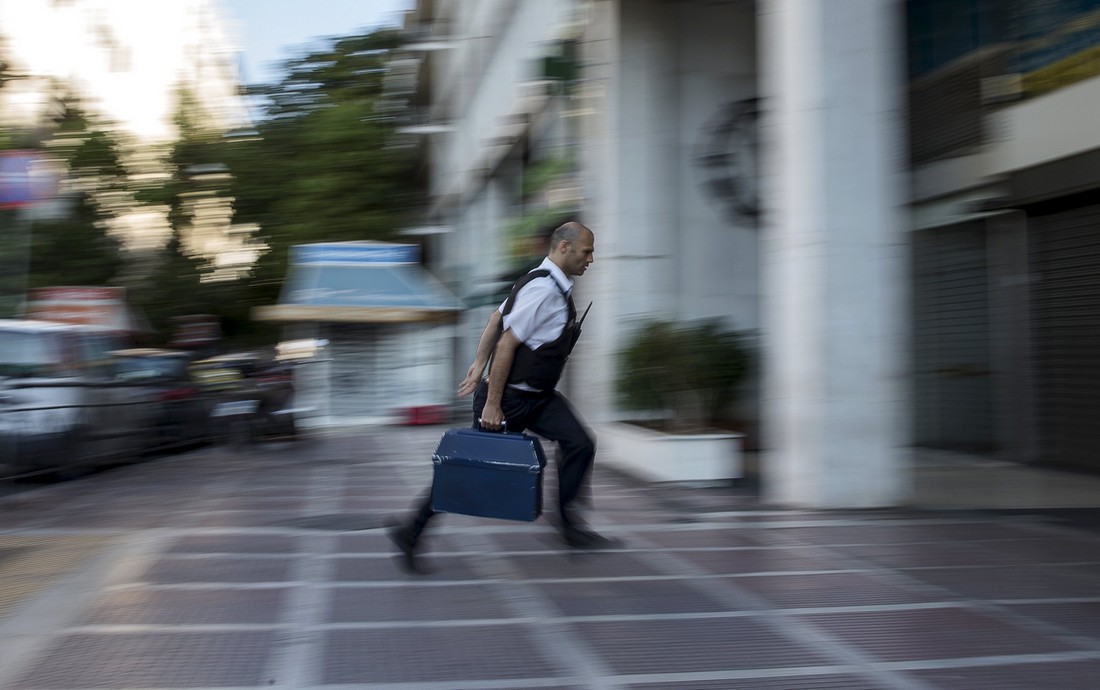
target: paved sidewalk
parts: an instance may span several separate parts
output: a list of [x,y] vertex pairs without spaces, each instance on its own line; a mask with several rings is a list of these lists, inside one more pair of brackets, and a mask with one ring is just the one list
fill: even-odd
[[105,473],[0,502],[0,688],[328,688],[488,689],[511,688],[753,689],[853,688],[1065,689],[1098,687],[1100,675],[1100,534],[1068,526],[1042,513],[1007,515],[960,510],[808,512],[766,510],[747,490],[649,487],[602,469],[595,474],[596,527],[623,538],[623,549],[597,553],[569,553],[541,520],[531,525],[444,515],[427,543],[431,575],[411,577],[398,570],[380,527],[389,516],[404,512],[429,479],[431,453],[441,427],[366,430],[256,447],[240,454],[213,447]]

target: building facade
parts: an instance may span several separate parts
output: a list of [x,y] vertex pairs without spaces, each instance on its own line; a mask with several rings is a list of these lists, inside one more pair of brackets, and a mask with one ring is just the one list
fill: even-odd
[[447,48],[423,53],[421,119],[438,127],[421,136],[432,176],[433,219],[455,230],[433,239],[440,275],[482,304],[467,314],[458,339],[458,371],[466,367],[487,312],[539,243],[522,239],[545,232],[566,217],[576,217],[596,232],[596,264],[578,284],[578,303],[595,303],[565,382],[597,426],[626,416],[615,404],[616,352],[647,318],[720,319],[728,326],[758,333],[759,372],[741,414],[760,421],[764,491],[779,504],[815,507],[873,507],[905,502],[913,446],[993,454],[1003,458],[1091,466],[1100,441],[1090,427],[1093,317],[1100,309],[1095,246],[1099,135],[1087,117],[1100,93],[1095,67],[1097,3],[1065,1],[988,3],[977,0],[657,0],[540,1],[419,2],[409,26]]
[[1014,461],[1049,463],[1089,470],[1100,469],[1100,438],[1092,423],[1097,397],[1094,377],[1100,364],[1095,346],[1100,327],[1100,244],[1100,136],[1089,116],[1100,100],[1100,2],[1069,0],[989,3],[910,0],[907,39],[912,168],[914,323],[914,442],[927,446],[983,450]]

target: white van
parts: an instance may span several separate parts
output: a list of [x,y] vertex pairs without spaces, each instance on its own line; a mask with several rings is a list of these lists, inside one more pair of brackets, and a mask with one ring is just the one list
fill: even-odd
[[153,407],[144,397],[148,392],[115,376],[110,353],[124,344],[117,333],[99,327],[26,320],[0,319],[0,476],[17,476],[45,472],[74,476],[100,465],[132,459],[142,449],[142,435],[148,431]]

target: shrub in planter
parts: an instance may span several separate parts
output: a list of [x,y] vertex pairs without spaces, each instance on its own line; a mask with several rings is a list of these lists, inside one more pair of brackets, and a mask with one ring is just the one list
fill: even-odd
[[676,432],[697,431],[715,427],[735,397],[748,368],[749,358],[744,333],[723,329],[717,321],[681,322],[654,320],[643,324],[619,353],[619,369],[616,381],[617,401],[623,409],[645,413],[651,424],[659,429]]

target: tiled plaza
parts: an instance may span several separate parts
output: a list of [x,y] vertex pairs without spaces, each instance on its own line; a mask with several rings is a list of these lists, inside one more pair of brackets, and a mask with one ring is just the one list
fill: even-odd
[[595,473],[595,526],[622,539],[621,549],[594,553],[567,552],[544,521],[526,524],[445,515],[428,535],[425,576],[399,571],[381,528],[394,514],[401,514],[428,484],[431,453],[442,427],[365,429],[253,447],[243,452],[206,448],[24,493],[0,502],[0,687],[16,690],[106,688],[402,688],[422,690],[516,688],[748,689],[859,688],[1059,689],[1096,688],[1100,672],[1100,532],[1081,529],[1043,512],[1010,514],[958,509],[849,512],[804,512],[767,509],[749,489],[647,486],[606,470]]

